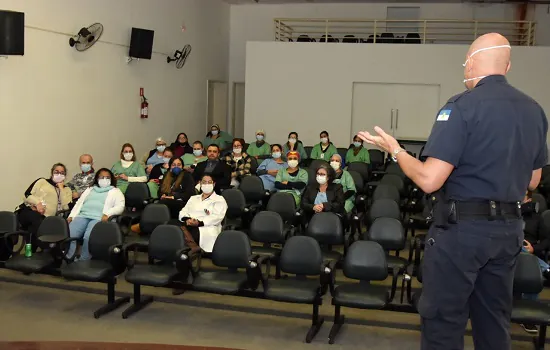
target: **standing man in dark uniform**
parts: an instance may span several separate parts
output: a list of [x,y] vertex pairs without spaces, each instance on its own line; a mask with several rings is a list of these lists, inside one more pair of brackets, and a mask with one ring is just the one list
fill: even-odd
[[506,38],[496,33],[480,36],[470,47],[464,65],[464,82],[468,90],[451,98],[438,114],[423,154],[428,159],[423,163],[406,153],[392,137],[376,126],[377,137],[365,132],[359,133],[362,139],[389,152],[398,163],[406,175],[426,193],[440,192],[442,198],[436,206],[434,214],[435,221],[428,233],[423,263],[423,292],[418,306],[422,324],[421,350],[446,350],[463,349],[465,328],[469,316],[472,323],[475,348],[481,350],[509,350],[511,345],[509,331],[512,302],[512,289],[516,260],[523,243],[520,203],[527,189],[534,190],[540,181],[541,169],[547,162],[546,138],[548,125],[543,109],[532,99],[509,84],[504,76],[510,68],[510,45]]

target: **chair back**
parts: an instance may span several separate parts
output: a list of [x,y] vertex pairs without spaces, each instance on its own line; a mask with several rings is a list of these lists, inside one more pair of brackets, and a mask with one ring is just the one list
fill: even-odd
[[367,163],[359,162],[352,162],[347,164],[347,170],[350,171],[354,171],[360,174],[364,183],[368,181],[370,176],[369,173],[369,166]]
[[348,149],[349,148],[345,148],[339,147],[338,146],[337,151],[340,156],[342,160],[342,164],[346,163],[345,162],[346,157]]
[[[305,146],[304,149],[309,160],[309,158],[310,158],[313,147],[311,146]],[[304,161],[302,158],[301,161]]]
[[532,196],[532,201],[536,203],[538,203],[538,213],[541,213],[547,210],[548,210],[548,205],[546,200],[543,195],[542,195],[539,193],[534,193]]
[[284,243],[285,239],[284,226],[283,220],[277,212],[264,211],[255,215],[251,223],[249,235],[253,241],[264,243]]
[[354,182],[356,189],[357,193],[363,193],[365,184],[363,177],[357,171],[351,170],[350,171],[348,167],[348,170],[347,170],[351,176]]
[[345,35],[342,41],[344,43],[359,43],[359,39],[357,38],[353,35]]
[[110,246],[122,244],[122,234],[118,225],[113,222],[97,222],[94,226],[90,234],[89,241],[89,251],[92,258],[94,260],[110,261]]
[[539,230],[543,233],[544,236],[550,235],[550,210],[546,210],[541,214],[540,221],[540,226]]
[[329,162],[325,161],[327,160],[319,159],[315,159],[310,163],[309,168],[314,170],[315,171],[322,165],[330,166]]
[[370,208],[368,215],[368,221],[371,225],[377,218],[384,217],[393,218],[401,221],[401,214],[399,206],[394,200],[388,199],[380,199],[373,202]]
[[147,204],[150,197],[150,192],[148,187],[146,183],[131,182],[128,185],[127,189],[125,193],[125,206],[131,208],[135,208],[140,210],[144,208]]
[[163,225],[168,223],[171,218],[170,210],[167,206],[163,204],[156,203],[154,204],[150,204],[145,207],[141,215],[140,222],[140,229],[142,234],[146,235],[150,235],[159,225]]
[[388,164],[386,169],[386,173],[392,175],[398,175],[402,180],[406,179],[406,175],[405,174],[401,168],[397,163],[392,162]]
[[348,278],[366,281],[384,281],[388,276],[388,269],[385,251],[384,250],[381,245],[375,242],[363,241],[357,241],[350,246],[344,261],[343,270],[344,275]]
[[179,258],[176,253],[185,247],[184,235],[180,227],[172,225],[160,225],[155,228],[150,237],[149,241],[148,252],[149,258],[168,263],[177,261]]
[[307,275],[316,276],[320,275],[323,258],[322,252],[318,242],[311,237],[305,236],[294,236],[289,238],[282,250],[279,265],[282,272],[300,275]]
[[513,288],[515,293],[520,293],[539,294],[543,289],[543,278],[539,266],[538,259],[535,255],[527,253],[520,253],[517,258],[517,263],[514,278]]
[[405,188],[405,184],[403,178],[396,174],[385,174],[380,181],[380,184],[390,185],[396,187],[400,194],[404,194]]
[[16,214],[12,212],[6,211],[0,211],[0,237],[4,234],[6,233],[13,232],[17,231],[17,226],[18,224]]
[[264,199],[265,193],[264,185],[262,181],[259,177],[255,176],[246,176],[241,179],[239,189],[243,194],[245,198],[247,203],[251,204],[255,204],[259,202]]
[[375,149],[369,149],[368,152],[369,152],[369,156],[372,168],[374,170],[380,169],[384,164],[384,154],[381,150]]
[[322,245],[339,245],[344,243],[344,232],[342,223],[340,217],[334,213],[330,212],[321,212],[313,215],[308,225],[306,235],[313,238]]
[[54,234],[67,238],[69,237],[69,229],[67,221],[63,217],[55,216],[50,216],[45,218],[44,218],[37,231],[37,237]]
[[289,193],[279,192],[275,192],[270,198],[266,210],[269,211],[278,213],[280,215],[284,222],[290,222],[294,220],[296,215],[296,202],[293,195]]
[[318,169],[311,167],[307,167],[306,170],[308,174],[308,186],[315,186],[317,185],[316,176],[316,170]]
[[226,217],[232,219],[238,218],[242,217],[242,215],[246,206],[246,200],[243,193],[238,189],[227,189],[222,192],[222,195],[225,200],[227,205]]
[[405,231],[400,221],[393,218],[385,217],[380,217],[375,220],[365,234],[367,240],[376,242],[382,246],[386,250],[401,250],[405,248],[406,240]]
[[257,170],[259,165],[258,162],[258,161],[255,157],[249,156],[251,160],[250,174],[252,175],[256,175]]
[[251,254],[251,245],[248,237],[244,232],[228,230],[229,231],[223,231],[216,239],[212,252],[212,260],[213,264],[219,267],[223,267],[235,269],[248,267]]
[[399,204],[400,202],[400,195],[399,191],[395,186],[386,184],[380,184],[375,188],[372,199],[375,201],[381,199],[389,199],[393,200],[397,203]]

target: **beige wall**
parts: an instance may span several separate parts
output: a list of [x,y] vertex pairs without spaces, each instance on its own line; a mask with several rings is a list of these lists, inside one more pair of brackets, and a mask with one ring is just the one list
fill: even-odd
[[[69,168],[69,178],[78,170],[78,156],[82,153],[90,153],[95,157],[96,167],[110,167],[117,160],[121,145],[125,142],[133,143],[139,156],[153,147],[155,138],[161,136],[171,142],[180,131],[188,133],[190,139],[203,139],[205,130],[206,93],[205,88],[207,79],[226,80],[228,72],[229,6],[220,0],[107,0],[84,1],[58,0],[0,0],[0,8],[26,12],[26,25],[64,33],[76,33],[82,27],[100,21],[106,28],[101,40],[117,44],[98,43],[87,52],[77,52],[68,45],[68,36],[30,28],[26,29],[25,56],[0,60],[0,147],[3,166],[0,176],[1,210],[11,210],[22,200],[25,189],[36,178],[49,175],[51,164],[63,161]],[[179,70],[166,63],[166,55],[153,54],[152,59],[126,64],[131,26],[155,30],[154,51],[169,54],[187,44],[192,44],[192,52],[184,68]],[[144,87],[146,96],[149,100],[149,120],[140,120],[139,87]],[[182,34],[181,25],[187,26],[187,31]]]

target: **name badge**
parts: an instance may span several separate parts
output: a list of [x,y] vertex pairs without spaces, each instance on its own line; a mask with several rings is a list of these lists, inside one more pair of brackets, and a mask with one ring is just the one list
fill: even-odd
[[324,153],[321,153],[320,158],[324,159]]

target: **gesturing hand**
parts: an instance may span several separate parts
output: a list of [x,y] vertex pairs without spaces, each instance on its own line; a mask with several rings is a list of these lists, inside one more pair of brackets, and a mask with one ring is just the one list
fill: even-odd
[[395,150],[400,148],[399,144],[396,139],[392,136],[388,134],[382,129],[377,126],[373,130],[379,135],[373,135],[366,131],[362,131],[357,134],[361,139],[369,144],[374,145],[383,150],[391,154]]

